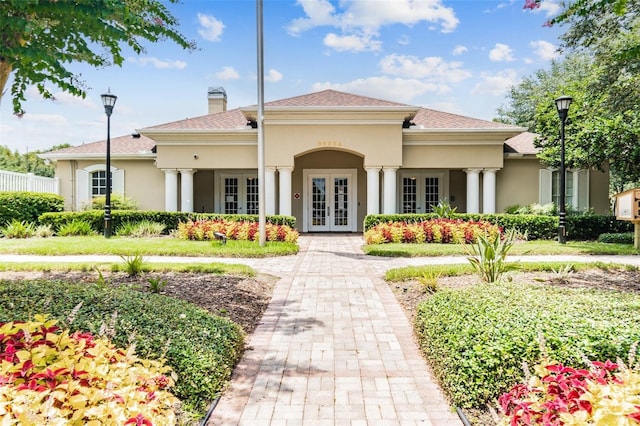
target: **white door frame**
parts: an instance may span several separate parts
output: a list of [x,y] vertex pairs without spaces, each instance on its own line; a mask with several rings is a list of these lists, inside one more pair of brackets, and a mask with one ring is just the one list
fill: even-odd
[[[335,232],[357,232],[357,169],[303,169],[303,221],[302,232],[309,232],[309,222],[311,218],[310,209],[311,211],[311,178],[319,176],[330,178],[333,176],[345,176],[349,178],[350,186],[350,191],[348,205],[348,223],[347,227],[339,230],[335,230]],[[327,202],[330,206],[332,212],[333,199],[329,200],[329,196],[333,194],[333,181],[327,191]],[[333,232],[330,228],[327,232]]]

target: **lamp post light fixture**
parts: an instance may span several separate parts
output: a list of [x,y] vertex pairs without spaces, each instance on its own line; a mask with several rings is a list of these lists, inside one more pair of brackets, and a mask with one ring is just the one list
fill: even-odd
[[569,96],[562,96],[554,100],[561,123],[561,150],[560,171],[559,184],[560,182],[559,216],[558,237],[558,241],[561,245],[566,243],[566,205],[565,198],[566,184],[565,179],[566,175],[565,158],[565,125],[569,109],[573,99]]
[[110,238],[112,234],[111,207],[111,177],[110,144],[110,119],[117,97],[108,90],[108,92],[101,95],[102,101],[107,117],[107,129],[106,152],[106,164],[105,169],[106,185],[104,213],[104,238]]

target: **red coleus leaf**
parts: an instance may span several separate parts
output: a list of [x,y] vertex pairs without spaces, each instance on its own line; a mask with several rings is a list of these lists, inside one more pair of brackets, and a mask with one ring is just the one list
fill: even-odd
[[39,384],[37,380],[33,379],[20,385],[16,388],[18,392],[19,391],[27,389],[28,390],[32,390],[38,392],[42,392],[46,390],[47,388],[46,386]]
[[640,423],[640,406],[637,406],[636,404],[635,408],[639,411],[637,411],[634,413],[629,414],[626,416],[634,420],[639,423]]
[[125,425],[146,426],[153,426],[152,422],[144,417],[142,414],[139,414],[135,417],[133,417],[127,420],[124,424]]

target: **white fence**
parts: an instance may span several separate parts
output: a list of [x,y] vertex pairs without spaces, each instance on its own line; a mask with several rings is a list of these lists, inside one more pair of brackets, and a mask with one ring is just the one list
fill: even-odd
[[53,178],[37,176],[32,173],[25,174],[0,170],[0,191],[20,191],[39,192],[60,194],[59,185],[59,178]]

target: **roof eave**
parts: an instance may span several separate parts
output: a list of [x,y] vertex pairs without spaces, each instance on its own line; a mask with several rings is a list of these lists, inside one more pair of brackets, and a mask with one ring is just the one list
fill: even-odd
[[[66,153],[62,154],[48,153],[37,154],[40,158],[54,161],[61,160],[91,160],[104,159],[106,154],[107,153]],[[111,153],[110,157],[113,159],[125,160],[156,159],[157,154],[150,152],[143,153]]]

